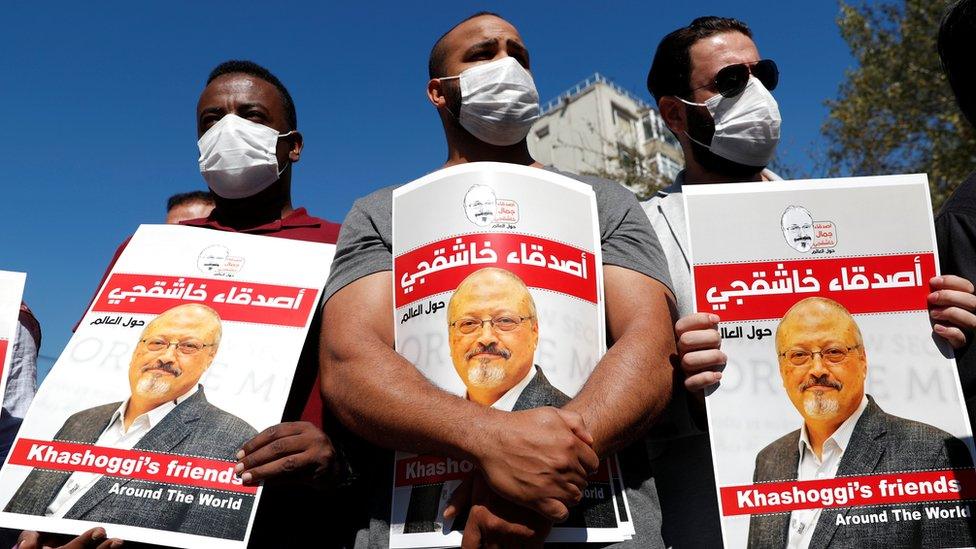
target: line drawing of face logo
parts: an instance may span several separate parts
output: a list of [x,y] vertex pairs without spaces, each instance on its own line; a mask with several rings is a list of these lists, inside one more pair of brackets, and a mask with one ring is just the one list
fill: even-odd
[[496,209],[496,196],[493,189],[485,185],[474,185],[466,193],[464,199],[464,208],[467,219],[476,225],[483,227],[489,225],[494,221]]
[[782,216],[781,221],[781,226],[785,240],[790,247],[802,253],[807,253],[812,249],[813,243],[814,229],[812,215],[804,207],[791,205],[787,207]]

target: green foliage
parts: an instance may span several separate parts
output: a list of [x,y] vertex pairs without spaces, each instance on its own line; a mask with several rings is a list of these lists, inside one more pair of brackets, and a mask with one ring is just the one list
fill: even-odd
[[958,108],[941,66],[936,47],[939,24],[948,2],[940,0],[898,0],[872,4],[852,5],[841,3],[838,23],[842,37],[848,43],[858,68],[848,70],[839,90],[838,99],[826,101],[830,112],[822,130],[829,143],[826,154],[827,168],[830,175],[871,175],[928,172],[933,205],[937,209],[968,173],[976,169],[976,136]]

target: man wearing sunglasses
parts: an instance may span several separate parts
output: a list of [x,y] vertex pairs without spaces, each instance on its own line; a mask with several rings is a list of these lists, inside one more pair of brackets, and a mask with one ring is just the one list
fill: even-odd
[[[698,427],[704,428],[703,389],[719,382],[727,359],[720,349],[717,314],[694,314],[686,226],[681,190],[684,184],[752,182],[780,179],[765,167],[773,156],[779,139],[781,119],[777,103],[770,93],[778,85],[779,73],[774,61],[762,59],[746,23],[735,19],[709,16],[699,18],[667,35],[659,44],[647,78],[648,89],[656,99],[662,117],[682,145],[686,166],[671,185],[643,204],[668,259],[680,320],[675,324],[680,365],[685,375],[684,384],[694,398],[676,389],[669,412],[673,436],[665,440],[657,438],[651,443],[658,456],[654,463],[664,519],[665,541],[676,545],[709,546],[721,544],[718,510],[707,434]],[[959,277],[945,276],[931,279],[930,312],[936,334],[946,338],[956,348],[964,345],[971,326],[976,326],[976,303],[971,282]]]

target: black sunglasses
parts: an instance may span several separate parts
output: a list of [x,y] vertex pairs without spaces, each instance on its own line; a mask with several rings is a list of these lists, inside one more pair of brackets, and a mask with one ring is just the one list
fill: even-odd
[[773,91],[778,84],[779,76],[778,68],[774,61],[769,59],[765,59],[754,63],[746,63],[729,65],[719,70],[711,83],[690,90],[689,94],[699,89],[706,88],[712,88],[725,97],[732,97],[742,93],[749,80],[750,74],[756,77],[768,91]]

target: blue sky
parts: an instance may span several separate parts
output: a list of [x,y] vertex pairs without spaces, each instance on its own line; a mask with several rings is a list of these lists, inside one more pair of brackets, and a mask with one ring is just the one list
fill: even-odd
[[[0,208],[6,229],[0,233],[0,269],[28,272],[26,299],[43,324],[43,356],[58,356],[117,245],[141,223],[162,222],[166,197],[176,192],[205,188],[196,164],[195,104],[210,68],[229,58],[251,59],[270,68],[291,89],[306,145],[293,179],[295,205],[306,205],[313,214],[340,222],[355,198],[383,186],[409,181],[436,168],[447,154],[438,119],[425,97],[427,55],[434,40],[459,20],[478,10],[497,11],[518,27],[531,52],[534,77],[544,102],[596,71],[649,101],[644,82],[657,43],[666,33],[701,15],[737,16],[752,26],[760,53],[779,62],[782,80],[775,93],[784,119],[780,162],[817,176],[810,156],[825,147],[818,131],[827,113],[822,102],[835,96],[845,70],[854,64],[836,28],[836,2],[566,2],[456,2],[406,2],[252,3],[248,2],[84,3],[6,3],[0,23],[0,112],[6,130],[0,136],[0,159],[6,171]],[[44,372],[52,362],[41,360]]]

